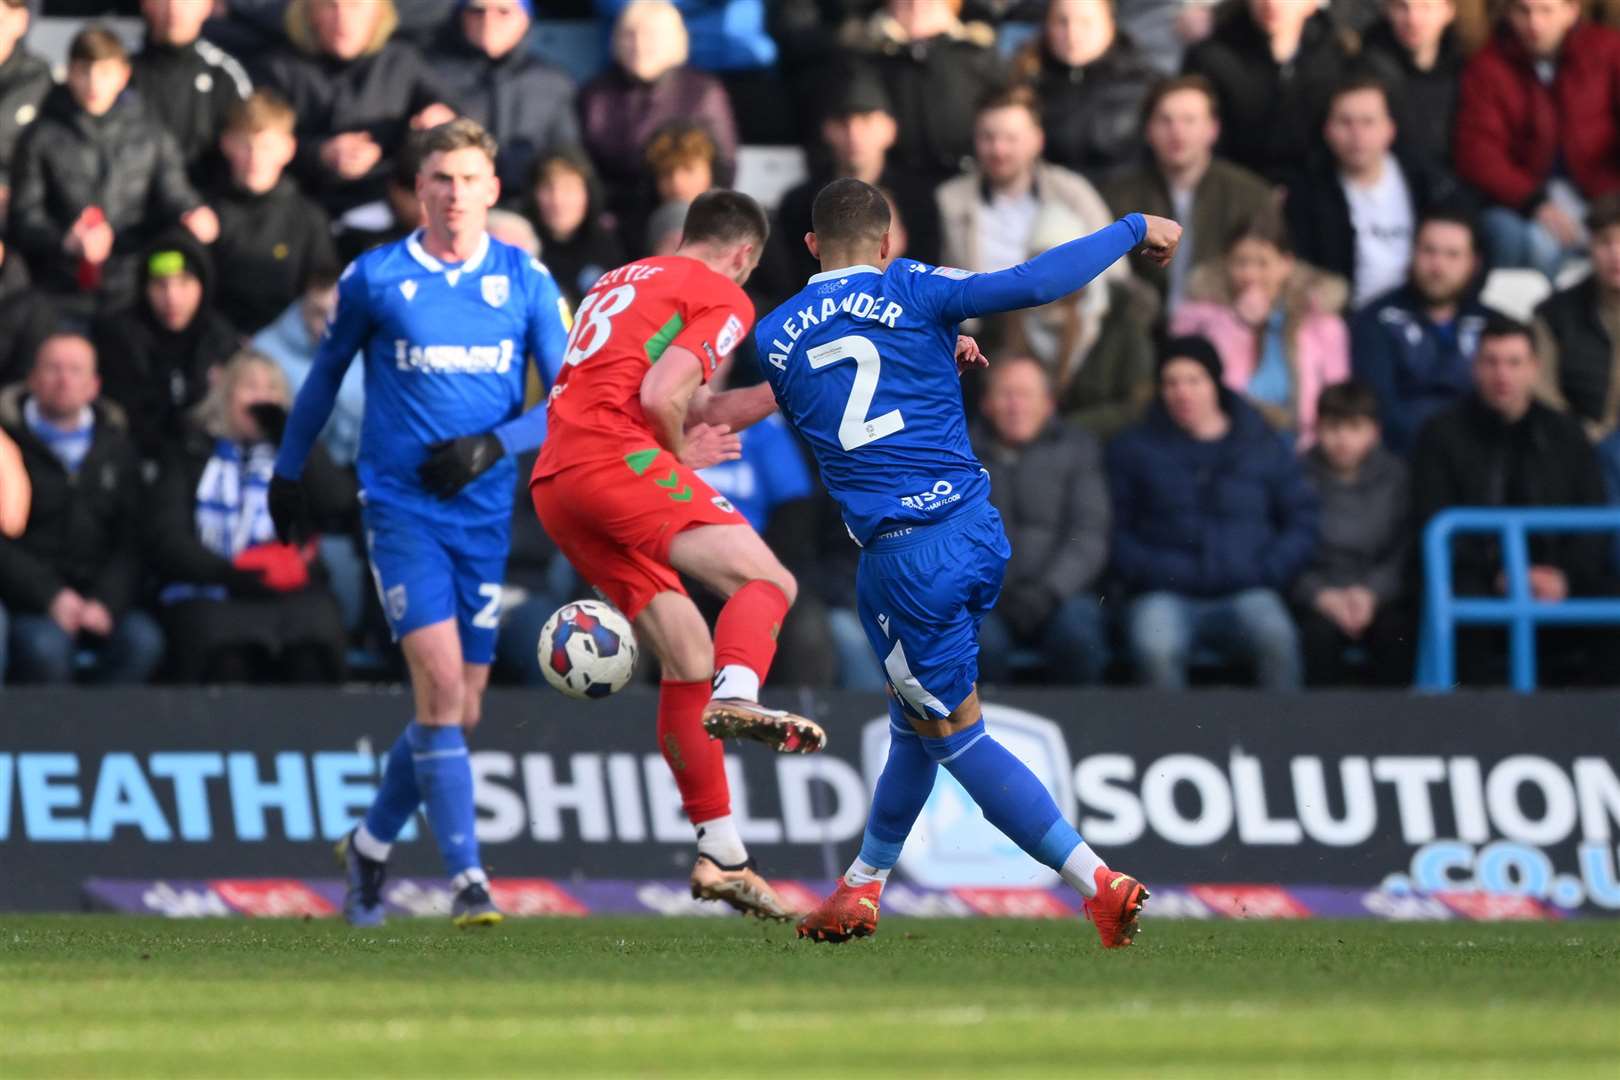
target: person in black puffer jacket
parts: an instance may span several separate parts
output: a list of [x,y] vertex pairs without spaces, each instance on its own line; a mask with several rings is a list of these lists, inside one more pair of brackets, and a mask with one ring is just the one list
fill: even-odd
[[203,248],[187,235],[176,232],[154,244],[140,261],[138,298],[131,307],[96,320],[92,335],[102,359],[103,384],[108,397],[122,405],[128,415],[131,437],[143,461],[159,460],[163,444],[178,436],[184,411],[201,401],[209,387],[211,369],[231,356],[239,346],[239,335],[211,304],[215,286],[213,264]]
[[26,258],[37,287],[77,299],[81,308],[110,310],[129,302],[135,288],[134,256],[156,235],[179,221],[207,243],[217,236],[217,217],[205,207],[187,179],[179,150],[171,135],[151,118],[136,94],[124,92],[130,69],[123,45],[109,31],[95,27],[79,32],[71,45],[67,84],[48,92],[36,121],[24,132],[13,160],[9,237]]
[[168,2],[142,5],[147,37],[142,50],[133,58],[131,83],[152,115],[175,138],[193,184],[201,189],[217,182],[224,169],[217,142],[230,108],[251,93],[251,82],[243,66],[226,51],[198,36],[209,11],[208,5]]
[[292,0],[286,11],[286,28],[294,46],[269,56],[259,80],[285,96],[298,115],[298,150],[292,169],[300,184],[335,218],[360,205],[382,200],[393,159],[405,146],[410,129],[435,126],[455,118],[448,91],[414,46],[390,39],[397,22],[393,0],[377,0],[367,5],[340,5],[334,0]]
[[28,0],[0,0],[0,52],[5,55],[0,61],[0,217],[4,216],[5,198],[10,186],[10,166],[17,141],[23,129],[36,118],[41,103],[54,82],[47,62],[23,49],[21,41],[29,26]]
[[1451,175],[1452,142],[1460,79],[1467,55],[1452,24],[1457,13],[1454,4],[1387,4],[1388,14],[1364,34],[1357,63],[1377,76],[1388,88],[1397,126],[1399,150],[1431,175]]
[[1350,57],[1328,15],[1303,0],[1235,0],[1224,9],[1211,36],[1188,50],[1183,70],[1207,77],[1217,89],[1222,126],[1217,155],[1247,168],[1275,184],[1286,184],[1299,166],[1319,144],[1330,93],[1346,72]]
[[1042,37],[1019,55],[1014,71],[1033,85],[1042,101],[1043,126],[1046,134],[1046,159],[1080,173],[1096,184],[1115,177],[1136,164],[1141,148],[1141,113],[1144,99],[1160,76],[1131,41],[1116,29],[1112,3],[1093,0],[1050,0]]

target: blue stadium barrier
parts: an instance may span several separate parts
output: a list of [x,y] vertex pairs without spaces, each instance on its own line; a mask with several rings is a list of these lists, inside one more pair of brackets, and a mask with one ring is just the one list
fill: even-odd
[[[1425,589],[1416,688],[1432,692],[1451,692],[1455,683],[1455,633],[1459,626],[1495,626],[1508,628],[1511,684],[1515,691],[1528,694],[1537,686],[1535,635],[1536,626],[1620,625],[1620,599],[1575,598],[1554,604],[1535,601],[1530,592],[1528,534],[1534,532],[1576,533],[1620,532],[1620,507],[1512,509],[1456,508],[1439,513],[1426,527],[1423,538]],[[1457,597],[1452,591],[1451,541],[1457,534],[1496,534],[1500,540],[1507,595],[1503,597]]]

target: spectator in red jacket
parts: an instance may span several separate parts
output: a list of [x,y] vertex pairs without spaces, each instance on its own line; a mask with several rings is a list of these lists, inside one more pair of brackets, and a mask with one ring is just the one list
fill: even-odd
[[1587,236],[1581,225],[1587,201],[1620,189],[1620,33],[1582,20],[1580,0],[1509,0],[1504,21],[1464,71],[1453,151],[1458,175],[1496,204],[1486,212],[1483,222],[1494,266],[1531,266],[1554,278],[1567,256],[1584,248]]

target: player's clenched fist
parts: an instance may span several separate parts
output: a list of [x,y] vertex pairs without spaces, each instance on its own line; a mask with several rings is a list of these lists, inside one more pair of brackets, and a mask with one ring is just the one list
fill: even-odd
[[1168,266],[1175,254],[1182,234],[1182,227],[1172,220],[1156,216],[1143,214],[1146,225],[1146,234],[1140,248],[1151,261],[1160,266]]

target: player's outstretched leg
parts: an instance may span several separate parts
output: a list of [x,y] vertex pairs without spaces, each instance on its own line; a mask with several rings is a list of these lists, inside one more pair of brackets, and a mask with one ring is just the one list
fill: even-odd
[[836,892],[798,922],[798,936],[820,942],[837,943],[876,933],[881,891],[902,850],[903,844],[932,790],[938,766],[926,753],[919,737],[908,725],[897,699],[890,695],[890,746],[886,763],[877,783],[860,852],[839,883]]
[[1138,918],[1150,893],[1139,881],[1109,869],[1065,819],[1039,778],[986,731],[975,692],[952,715],[954,733],[938,737],[924,735],[920,741],[928,755],[952,774],[983,811],[987,819],[1031,856],[1060,873],[1064,880],[1085,897],[1084,910],[1097,929],[1105,948],[1129,946],[1138,931]]
[[339,841],[336,854],[345,869],[346,887],[342,914],[350,924],[359,927],[376,927],[384,922],[382,890],[386,882],[387,864],[392,844],[421,801],[408,733],[402,733],[393,745],[386,759],[379,789],[364,820]]

